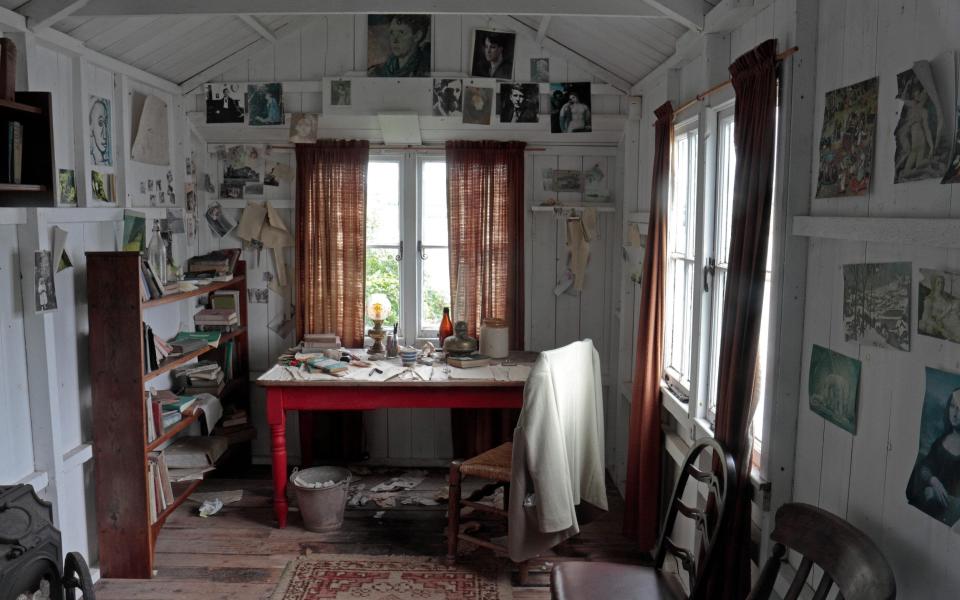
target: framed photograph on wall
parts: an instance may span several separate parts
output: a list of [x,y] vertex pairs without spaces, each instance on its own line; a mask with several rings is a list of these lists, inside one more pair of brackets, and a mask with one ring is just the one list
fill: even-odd
[[478,29],[474,31],[472,50],[472,61],[471,76],[513,80],[514,66],[514,52],[516,37],[516,33]]

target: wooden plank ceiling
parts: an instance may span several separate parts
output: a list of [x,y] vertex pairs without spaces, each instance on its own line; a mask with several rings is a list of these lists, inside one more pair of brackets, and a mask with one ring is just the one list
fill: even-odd
[[[94,50],[174,83],[181,84],[219,64],[232,55],[265,39],[285,37],[326,16],[322,14],[304,14],[295,0],[279,0],[261,5],[255,0],[241,2],[249,11],[242,16],[216,6],[228,7],[223,0],[210,0],[200,3],[180,3],[176,0],[146,4],[138,0],[90,0],[86,2],[63,0],[0,0],[0,6],[26,15],[29,25],[50,26]],[[564,1],[545,9],[532,0],[512,0],[518,14],[498,20],[512,19],[520,31],[535,32],[546,48],[561,46],[623,82],[636,83],[673,54],[679,38],[691,28],[702,26],[703,16],[718,0],[593,0],[590,10],[580,9],[581,14],[571,14]],[[378,7],[377,0],[358,0],[357,9],[344,9],[356,14]],[[270,5],[286,9],[286,14],[270,14]],[[556,10],[561,16],[544,15],[544,10]],[[454,11],[459,0],[446,0]]]

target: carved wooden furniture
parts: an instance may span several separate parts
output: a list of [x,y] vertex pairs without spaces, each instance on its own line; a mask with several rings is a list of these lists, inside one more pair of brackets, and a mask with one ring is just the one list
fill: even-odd
[[813,597],[817,599],[826,598],[835,583],[843,600],[893,600],[896,596],[896,584],[891,568],[875,544],[862,532],[833,514],[808,504],[793,503],[784,505],[777,511],[775,525],[771,538],[776,544],[748,600],[766,600],[770,598],[787,549],[796,551],[803,557],[784,600],[797,600],[814,565],[822,569],[823,573]]
[[[706,598],[701,576],[708,571],[718,555],[715,547],[718,533],[728,514],[727,491],[735,482],[736,469],[732,455],[715,439],[702,439],[695,443],[685,458],[651,565],[631,565],[597,562],[562,562],[551,572],[551,592],[553,600],[576,600],[588,598],[620,599],[633,598],[649,600],[660,599],[701,599]],[[695,530],[695,547],[688,550],[671,540],[678,515],[691,520]],[[665,559],[668,552],[676,557],[678,562],[687,573],[690,596],[686,595],[679,577],[664,570]],[[705,488],[706,505],[713,508],[709,510],[685,504],[683,498],[692,496],[700,500],[700,493],[690,493],[696,488]]]

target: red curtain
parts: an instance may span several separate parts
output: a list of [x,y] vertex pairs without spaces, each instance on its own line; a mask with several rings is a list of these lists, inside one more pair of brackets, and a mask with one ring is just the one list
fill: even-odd
[[663,359],[663,332],[665,312],[665,277],[667,244],[666,240],[669,192],[670,156],[673,133],[673,107],[668,101],[656,109],[655,140],[650,202],[650,218],[642,277],[636,363],[630,421],[624,526],[625,534],[636,539],[643,550],[652,550],[656,544],[659,526],[659,499],[660,495],[662,438],[660,426],[660,387]]
[[[449,262],[453,318],[466,320],[470,335],[476,337],[483,319],[496,318],[505,320],[509,328],[511,349],[522,350],[524,342],[523,223],[524,142],[477,142],[453,141],[446,144]],[[454,450],[456,457],[470,457],[510,439],[518,416],[518,411],[484,410],[453,410],[451,414]]]
[[[297,173],[296,188],[296,238],[297,290],[296,317],[298,341],[306,333],[337,333],[345,347],[362,347],[364,339],[365,231],[366,183],[369,142],[324,140],[314,144],[296,144]],[[312,466],[313,456],[359,458],[362,453],[362,417],[360,412],[318,414],[300,412],[301,453],[303,465]]]
[[738,467],[736,485],[731,491],[729,514],[717,544],[722,551],[714,572],[708,574],[707,598],[719,600],[741,600],[748,595],[750,587],[750,557],[751,491],[749,479],[752,447],[751,420],[757,398],[754,392],[760,327],[764,296],[766,263],[772,202],[777,96],[777,73],[776,40],[770,39],[738,59],[729,67],[736,96],[734,138],[737,158],[734,183],[732,224],[729,253],[729,264],[721,330],[722,345],[719,361],[717,407],[715,437],[733,452]]

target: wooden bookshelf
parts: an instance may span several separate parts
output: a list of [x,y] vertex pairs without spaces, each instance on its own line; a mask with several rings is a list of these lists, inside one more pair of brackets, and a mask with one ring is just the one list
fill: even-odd
[[[147,419],[152,417],[143,396],[149,381],[163,382],[159,378],[178,366],[205,355],[217,361],[224,360],[224,345],[233,340],[236,356],[234,377],[225,384],[220,396],[226,407],[229,397],[249,410],[247,308],[244,261],[238,262],[234,278],[228,282],[217,282],[189,292],[174,294],[150,301],[142,301],[140,285],[141,256],[135,252],[88,252],[87,257],[87,274],[89,333],[89,356],[93,405],[93,445],[97,519],[101,575],[112,578],[150,578],[153,573],[155,540],[165,520],[202,481],[174,483],[175,501],[160,512],[155,522],[150,520],[148,454],[159,449],[197,422],[199,414],[191,413],[152,440],[147,439]],[[144,373],[143,321],[152,308],[201,296],[222,289],[239,291],[239,329],[222,335],[218,348],[207,347],[162,364],[159,369]]]
[[12,174],[8,174],[7,158],[9,150],[6,145],[0,147],[0,207],[52,207],[56,205],[57,176],[55,172],[52,118],[52,95],[48,92],[18,92],[14,101],[0,100],[0,134],[7,141],[9,123],[18,122],[22,125],[21,174],[19,183],[13,183]]

